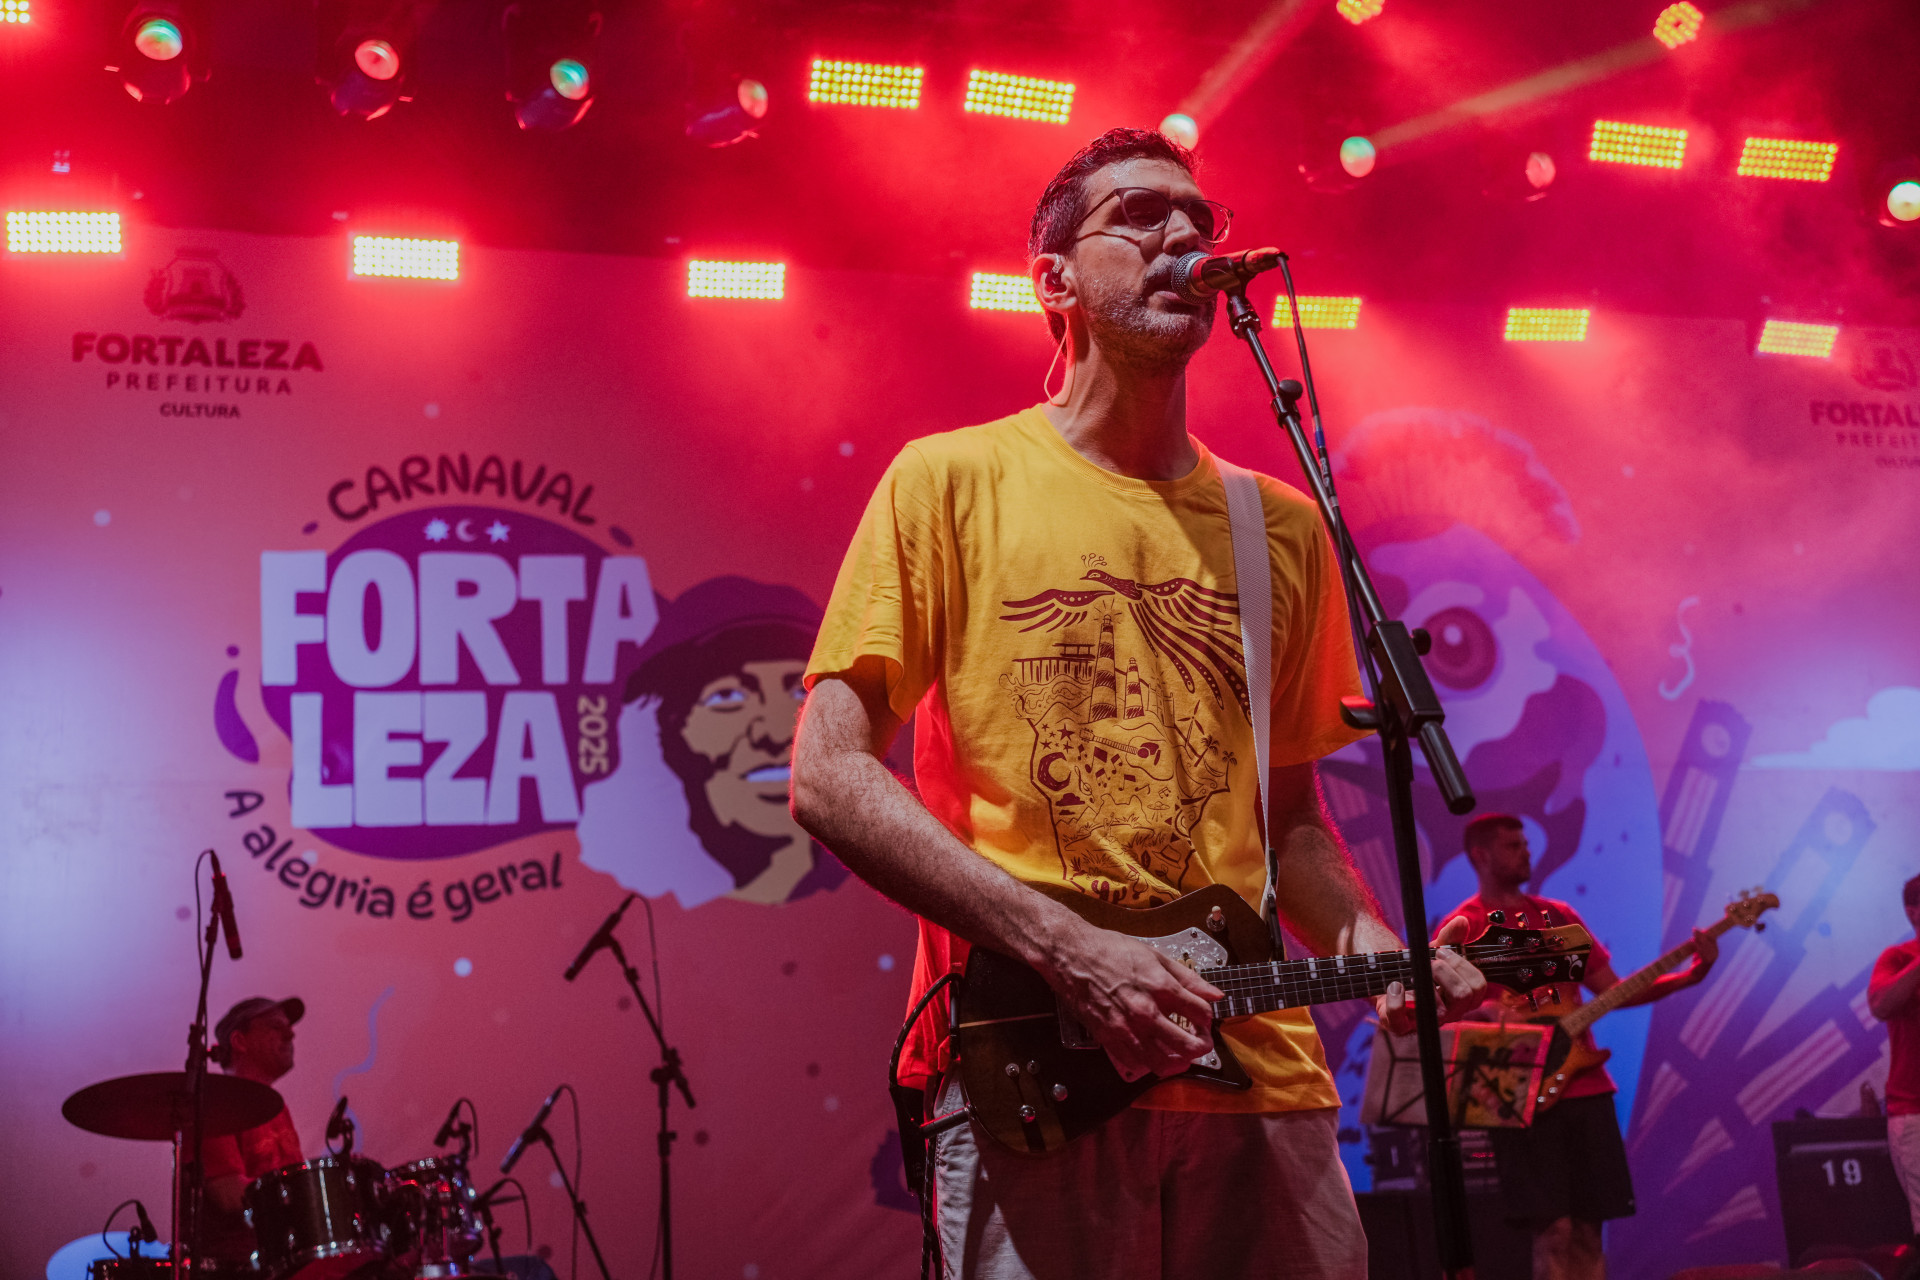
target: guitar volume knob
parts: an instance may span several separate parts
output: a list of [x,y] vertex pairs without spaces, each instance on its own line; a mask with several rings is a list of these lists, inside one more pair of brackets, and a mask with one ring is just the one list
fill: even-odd
[[1020,1073],[1020,1068],[1018,1064],[1013,1062],[1006,1063],[1005,1072],[1009,1077],[1017,1077]]
[[1066,1085],[1062,1083],[1055,1083],[1051,1089],[1051,1094],[1056,1101],[1065,1101],[1069,1095],[1069,1091]]
[[1036,1118],[1036,1112],[1034,1107],[1030,1105],[1022,1105],[1019,1109],[1018,1113],[1021,1120],[1026,1123],[1032,1123]]

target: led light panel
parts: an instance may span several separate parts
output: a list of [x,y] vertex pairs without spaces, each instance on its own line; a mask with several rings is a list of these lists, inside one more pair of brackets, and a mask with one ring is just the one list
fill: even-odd
[[1039,313],[1045,310],[1034,296],[1032,283],[1028,276],[1018,275],[976,272],[972,274],[969,306],[974,309]]
[[1504,339],[1508,341],[1552,341],[1575,342],[1584,341],[1590,317],[1589,309],[1514,307],[1507,311]]
[[808,101],[818,103],[833,103],[917,110],[924,69],[919,67],[871,64],[816,59],[812,64]]
[[1681,129],[1604,120],[1595,121],[1588,157],[1593,161],[1655,167],[1678,170],[1683,163],[1688,131]]
[[1738,175],[1788,180],[1824,182],[1829,180],[1837,156],[1838,144],[1773,138],[1750,137],[1745,140],[1736,170]]
[[30,0],[0,0],[0,22],[22,24],[31,23]]
[[1698,38],[1706,15],[1687,0],[1679,0],[1660,12],[1652,31],[1653,36],[1669,49],[1675,49]]
[[10,253],[115,254],[122,250],[120,214],[106,212],[7,212],[7,248]]
[[1384,9],[1384,0],[1339,0],[1335,7],[1341,16],[1354,25],[1359,25],[1379,15]]
[[[1356,329],[1363,299],[1353,296],[1325,296],[1303,295],[1299,297],[1301,327],[1308,329]],[[1273,325],[1289,327],[1293,324],[1293,317],[1288,298],[1283,291],[1277,298],[1273,308]]]
[[365,236],[356,236],[353,241],[353,275],[454,280],[459,277],[459,243],[454,241]]
[[1799,356],[1826,359],[1830,358],[1839,333],[1839,326],[1795,322],[1770,319],[1765,322],[1756,350],[1762,353]]
[[693,260],[689,265],[687,293],[689,297],[730,298],[776,300],[784,298],[785,263],[728,262]]
[[1060,124],[1068,123],[1075,88],[1074,84],[993,72],[975,70],[970,73],[964,107],[965,111]]

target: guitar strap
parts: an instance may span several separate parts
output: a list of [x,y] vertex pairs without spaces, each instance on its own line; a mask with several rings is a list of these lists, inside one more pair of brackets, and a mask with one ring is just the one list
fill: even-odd
[[1277,942],[1281,939],[1276,900],[1277,856],[1268,837],[1273,590],[1271,560],[1264,508],[1254,473],[1216,458],[1226,495],[1239,604],[1242,645],[1251,723],[1254,733],[1259,802],[1256,826],[1265,855],[1265,883],[1259,910]]

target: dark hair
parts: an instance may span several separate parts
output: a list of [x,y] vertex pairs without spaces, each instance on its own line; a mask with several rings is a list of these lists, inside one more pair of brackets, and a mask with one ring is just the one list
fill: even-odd
[[1903,905],[1913,905],[1920,897],[1920,875],[1916,875],[1905,882],[1903,889]]
[[[1117,126],[1086,144],[1058,171],[1041,194],[1031,221],[1028,246],[1029,262],[1046,254],[1064,254],[1071,250],[1074,233],[1087,214],[1085,182],[1092,174],[1111,165],[1134,159],[1158,160],[1175,165],[1193,176],[1197,162],[1192,152],[1155,131]],[[1056,343],[1065,332],[1065,319],[1058,312],[1047,311],[1048,327]]]
[[1491,845],[1497,833],[1504,831],[1524,831],[1524,826],[1518,817],[1503,813],[1489,813],[1478,816],[1465,825],[1463,832],[1464,846],[1469,850],[1486,848]]

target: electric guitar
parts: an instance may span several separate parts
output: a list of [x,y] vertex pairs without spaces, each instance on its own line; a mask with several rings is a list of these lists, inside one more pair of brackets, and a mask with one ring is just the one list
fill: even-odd
[[[1528,1017],[1528,1021],[1554,1024],[1534,1115],[1563,1099],[1566,1087],[1581,1073],[1607,1062],[1612,1051],[1590,1046],[1581,1036],[1601,1017],[1643,994],[1658,978],[1674,970],[1697,950],[1691,938],[1627,977],[1593,999],[1576,1005],[1559,999],[1557,985],[1553,999],[1535,1006],[1538,1017]],[[1716,939],[1735,926],[1763,931],[1766,924],[1759,917],[1780,905],[1777,895],[1746,889],[1727,908],[1724,917],[1704,931]]]
[[[959,1070],[974,1118],[998,1141],[1016,1152],[1047,1153],[1098,1127],[1158,1083],[1157,1076],[1126,1082],[1085,1028],[1066,1012],[1047,983],[1028,966],[980,946],[972,949],[953,1007],[953,1034]],[[1395,980],[1410,985],[1410,951],[1278,960],[1266,923],[1231,888],[1215,884],[1161,907],[1134,911],[1056,889],[1051,895],[1097,926],[1137,938],[1227,993],[1213,1008],[1213,1052],[1178,1076],[1243,1089],[1252,1083],[1220,1034],[1220,1023],[1285,1008],[1378,996]],[[1578,926],[1533,930],[1495,925],[1460,950],[1491,980],[1519,991],[1583,977],[1592,939]]]

